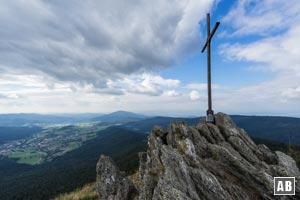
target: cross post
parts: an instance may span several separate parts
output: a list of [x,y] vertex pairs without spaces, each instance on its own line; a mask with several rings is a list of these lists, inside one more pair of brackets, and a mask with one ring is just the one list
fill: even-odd
[[207,48],[207,81],[208,99],[208,109],[206,112],[206,121],[212,123],[214,123],[214,111],[212,110],[212,106],[211,87],[211,40],[218,27],[220,24],[220,22],[216,22],[216,23],[214,26],[212,31],[210,31],[210,15],[211,14],[207,13],[207,37],[206,42],[201,51],[202,54]]

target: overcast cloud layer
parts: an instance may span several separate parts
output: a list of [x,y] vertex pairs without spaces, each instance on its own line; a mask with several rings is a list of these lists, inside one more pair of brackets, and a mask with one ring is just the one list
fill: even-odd
[[162,68],[167,67],[178,59],[195,51],[200,38],[198,22],[203,18],[211,3],[210,0],[199,1],[195,0],[155,0],[151,1],[143,0],[120,1],[114,0],[65,1],[18,0],[2,2],[0,6],[0,70],[6,74],[14,73],[21,74],[39,74],[52,77],[60,81],[69,81],[84,84],[91,84],[97,88],[108,88],[107,81],[121,79],[127,75],[149,72],[157,72]]

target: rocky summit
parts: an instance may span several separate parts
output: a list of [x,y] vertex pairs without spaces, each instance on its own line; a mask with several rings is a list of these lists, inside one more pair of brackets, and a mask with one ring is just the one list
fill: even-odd
[[[170,124],[167,132],[160,127],[154,127],[148,138],[148,151],[139,154],[140,159],[139,176],[139,184],[133,184],[128,178],[124,176],[109,158],[102,156],[97,165],[97,187],[101,199],[124,200],[134,199],[145,200],[158,200],[162,199],[169,200],[237,200],[241,199],[245,200],[264,199],[300,199],[300,185],[298,182],[300,174],[295,162],[291,157],[281,152],[272,152],[266,145],[256,145],[243,129],[237,127],[230,117],[222,113],[215,114],[215,124],[205,122],[205,119],[201,119],[200,123],[196,126],[188,126],[187,124],[179,122]],[[296,177],[296,196],[274,196],[273,177]]]

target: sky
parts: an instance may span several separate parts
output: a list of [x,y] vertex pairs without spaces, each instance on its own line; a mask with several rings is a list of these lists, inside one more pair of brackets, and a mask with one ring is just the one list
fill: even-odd
[[112,0],[94,0],[80,1],[54,0],[50,1],[38,0],[17,0],[9,1],[1,0],[0,7],[0,113],[107,113],[119,110],[125,110],[152,115],[191,116],[204,115],[207,109],[206,62],[206,52],[200,53],[206,39],[206,13],[211,12],[211,27],[217,21],[222,22],[212,40],[212,81],[213,111],[231,114],[300,116],[300,3],[296,0],[285,1],[279,0],[137,0],[120,1]]

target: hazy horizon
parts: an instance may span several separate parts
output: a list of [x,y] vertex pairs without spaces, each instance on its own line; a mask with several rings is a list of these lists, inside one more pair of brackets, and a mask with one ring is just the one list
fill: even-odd
[[[113,113],[118,112],[128,112],[143,115],[150,117],[160,116],[169,117],[189,117],[187,118],[194,117],[204,117],[205,115],[205,111],[199,114],[188,114],[190,113],[184,114],[168,114],[166,113],[164,114],[157,112],[148,113],[150,112],[144,112],[125,110],[115,110],[115,111],[103,113],[97,112],[89,112],[75,113],[77,112],[69,113],[59,113],[53,112],[45,113],[31,112],[23,113],[25,112],[15,113],[0,113],[0,115],[11,114],[29,114],[48,115],[58,115],[56,116],[65,115],[104,115]],[[285,113],[226,113],[224,114],[231,115],[251,116],[270,116],[287,117],[291,117],[300,118],[300,113],[298,114],[292,115]],[[223,112],[218,110],[215,114],[219,112]]]

